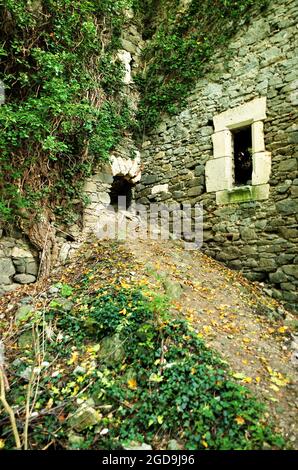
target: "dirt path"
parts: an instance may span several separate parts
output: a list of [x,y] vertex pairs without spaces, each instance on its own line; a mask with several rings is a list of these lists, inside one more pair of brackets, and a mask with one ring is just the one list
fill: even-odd
[[297,368],[292,347],[293,341],[292,332],[290,326],[296,319],[288,313],[285,320],[271,320],[263,313],[277,310],[279,306],[259,289],[247,281],[238,273],[230,270],[204,255],[199,251],[186,251],[181,243],[168,241],[138,240],[138,239],[127,241],[126,246],[134,255],[141,271],[145,272],[162,289],[165,277],[176,287],[179,283],[183,289],[180,298],[172,302],[173,310],[185,316],[210,346],[219,352],[224,359],[231,365],[235,379],[240,381],[252,390],[268,407],[268,416],[275,418],[278,428],[297,450],[298,447],[297,424]]

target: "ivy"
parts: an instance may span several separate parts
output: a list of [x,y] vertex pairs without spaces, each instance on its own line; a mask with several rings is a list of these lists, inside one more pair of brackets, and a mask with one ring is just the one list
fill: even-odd
[[[145,28],[144,36],[149,40],[143,54],[144,69],[137,79],[141,94],[139,118],[143,125],[143,133],[155,127],[163,113],[173,114],[184,105],[187,96],[193,87],[196,80],[203,75],[205,67],[215,50],[222,45],[242,26],[250,19],[251,8],[265,8],[268,0],[191,0],[190,2],[168,1],[163,4],[154,0],[148,0],[134,4],[142,16]],[[154,8],[158,11],[159,21],[152,14]]]
[[117,61],[115,52],[119,45],[119,37],[124,20],[123,9],[131,4],[129,0],[47,0],[42,1],[4,0],[0,2],[0,19],[3,26],[0,35],[1,54],[2,58],[0,73],[6,89],[6,101],[0,108],[0,219],[15,220],[17,215],[28,216],[38,212],[41,207],[48,207],[59,216],[63,215],[59,208],[69,209],[77,198],[81,183],[99,161],[107,159],[110,151],[119,141],[124,132],[131,127],[133,117],[122,91],[123,66]]

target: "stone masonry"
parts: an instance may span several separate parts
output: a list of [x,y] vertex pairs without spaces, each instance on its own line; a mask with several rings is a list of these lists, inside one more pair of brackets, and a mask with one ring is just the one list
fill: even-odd
[[[165,117],[156,131],[146,137],[143,143],[142,160],[144,166],[142,179],[136,188],[137,203],[146,204],[162,201],[168,204],[179,203],[204,203],[204,238],[203,251],[232,268],[242,271],[249,280],[268,283],[270,295],[285,302],[289,309],[298,309],[298,264],[297,243],[298,239],[297,218],[298,201],[297,150],[298,136],[297,111],[298,99],[297,60],[298,3],[294,0],[282,0],[278,3],[271,2],[268,9],[261,14],[253,15],[249,25],[242,25],[229,43],[215,54],[202,79],[198,80],[185,108],[175,117]],[[218,116],[230,110],[232,115],[239,113],[244,105],[261,98],[265,99],[265,114],[245,123],[253,126],[253,131],[259,131],[264,140],[264,146],[257,150],[254,156],[252,185],[236,188],[233,184],[233,160],[232,153],[220,155],[216,153],[216,139],[228,136],[232,126],[216,128]],[[227,174],[227,182],[221,189],[222,179]],[[206,190],[206,174],[210,178]],[[255,149],[260,145],[255,137]],[[263,169],[260,174],[258,166]]]
[[0,237],[0,295],[10,291],[14,290],[22,284],[29,284],[35,282],[38,274],[38,254],[24,240],[7,237]]

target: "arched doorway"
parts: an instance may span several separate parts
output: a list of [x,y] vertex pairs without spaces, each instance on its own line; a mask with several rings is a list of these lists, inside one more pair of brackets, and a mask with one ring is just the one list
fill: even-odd
[[115,210],[120,210],[118,209],[126,210],[130,208],[132,202],[133,196],[133,187],[134,185],[123,176],[119,175],[114,176],[110,191],[110,196],[111,204]]

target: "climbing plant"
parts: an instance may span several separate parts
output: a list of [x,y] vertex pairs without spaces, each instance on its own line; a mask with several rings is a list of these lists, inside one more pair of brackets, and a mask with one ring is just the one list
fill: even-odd
[[[204,68],[216,48],[224,43],[242,25],[249,19],[251,8],[263,8],[269,0],[34,0],[0,0],[0,54],[1,58],[0,79],[5,83],[6,101],[0,107],[0,221],[17,223],[39,249],[46,253],[54,249],[53,220],[73,222],[79,213],[77,205],[82,203],[82,197],[78,197],[82,182],[100,160],[108,158],[109,152],[125,134],[131,134],[133,128],[143,132],[156,125],[162,113],[175,113],[184,102],[196,79],[203,74]],[[143,58],[143,71],[134,79],[140,90],[140,105],[137,120],[122,89],[124,68],[117,58],[117,50],[121,47],[120,36],[125,24],[125,13],[131,6],[135,11],[135,20],[141,19],[144,38],[147,42]],[[45,246],[45,240],[51,240],[52,248]]]
[[124,8],[130,6],[131,0],[1,0],[0,5],[0,53],[1,59],[0,78],[5,83],[6,101],[0,108],[0,220],[35,219],[44,208],[61,218],[65,213],[70,218],[69,208],[76,202],[80,183],[98,161],[107,157],[110,150],[130,127],[133,117],[122,91],[122,64],[117,60],[115,52],[119,46],[119,39],[124,18]]
[[142,1],[136,0],[135,7],[143,19],[144,28],[144,36],[148,41],[143,55],[144,65],[143,70],[137,80],[141,93],[141,99],[139,111],[139,120],[142,124],[142,130],[146,132],[157,124],[162,113],[174,114],[185,103],[185,99],[196,81],[202,75],[216,48],[222,45],[250,19],[252,7],[262,9],[266,7],[269,0],[175,0],[162,2],[155,0],[148,0]]

